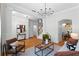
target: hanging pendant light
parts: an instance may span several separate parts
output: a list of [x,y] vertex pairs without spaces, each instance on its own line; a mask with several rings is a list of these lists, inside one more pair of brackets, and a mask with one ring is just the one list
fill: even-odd
[[33,10],[31,10],[39,15],[39,16],[44,17],[52,15],[54,12],[55,11],[51,9],[53,8],[47,8],[46,6],[46,2],[44,5],[44,9],[40,9],[39,11]]

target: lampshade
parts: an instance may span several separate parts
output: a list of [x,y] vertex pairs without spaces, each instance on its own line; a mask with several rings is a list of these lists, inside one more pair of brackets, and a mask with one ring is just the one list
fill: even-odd
[[70,34],[73,39],[79,39],[79,35],[76,33],[72,33]]
[[61,25],[65,27],[66,23],[64,23]]

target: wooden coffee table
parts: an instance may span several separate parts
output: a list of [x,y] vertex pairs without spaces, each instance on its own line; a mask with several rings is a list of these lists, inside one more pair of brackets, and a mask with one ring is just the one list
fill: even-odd
[[47,43],[49,44],[40,44],[36,46],[35,47],[35,53],[37,56],[41,56],[37,53],[40,52],[42,52],[42,57],[44,54],[44,50],[47,49],[51,50],[48,52],[47,50],[48,54],[47,52],[45,55],[46,56],[51,53],[54,49],[54,43],[52,42]]

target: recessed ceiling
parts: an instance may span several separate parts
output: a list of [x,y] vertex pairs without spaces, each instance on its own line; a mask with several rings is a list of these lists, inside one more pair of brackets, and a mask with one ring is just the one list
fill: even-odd
[[[63,10],[71,8],[79,5],[79,3],[46,3],[46,7],[48,8],[52,8],[52,10],[56,11],[54,12],[59,12]],[[15,4],[25,8],[29,9],[30,11],[34,10],[39,11],[41,9],[45,8],[45,4],[43,3],[18,3],[20,4]]]

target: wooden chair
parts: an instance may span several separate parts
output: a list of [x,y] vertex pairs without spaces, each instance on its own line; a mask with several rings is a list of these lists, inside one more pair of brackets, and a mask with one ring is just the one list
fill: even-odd
[[[19,41],[15,38],[8,40],[6,40],[6,45],[5,49],[6,51],[6,55],[10,54],[14,55],[18,55],[17,54],[19,51],[20,53],[23,48],[25,52],[25,42],[23,41]],[[17,41],[19,42],[17,43],[22,42],[24,43],[22,44],[15,45],[15,51],[11,45],[11,44],[15,42]]]

